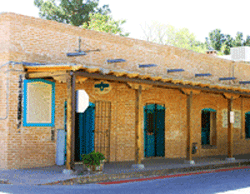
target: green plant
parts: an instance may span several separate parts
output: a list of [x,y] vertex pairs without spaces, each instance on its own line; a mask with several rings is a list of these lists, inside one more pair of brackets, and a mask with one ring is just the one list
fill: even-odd
[[100,165],[101,161],[105,159],[105,158],[103,154],[98,152],[92,151],[92,152],[88,154],[84,154],[81,156],[84,164],[88,167],[91,165],[98,166]]

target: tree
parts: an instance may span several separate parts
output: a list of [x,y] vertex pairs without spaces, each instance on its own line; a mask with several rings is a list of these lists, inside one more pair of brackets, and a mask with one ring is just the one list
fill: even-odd
[[183,29],[176,30],[175,33],[175,39],[171,38],[171,41],[169,41],[169,39],[165,42],[171,42],[170,44],[177,47],[186,49],[191,50],[193,50],[193,46],[194,48],[196,43],[195,36],[192,32],[191,34],[187,28],[181,28]]
[[147,41],[153,42],[161,44],[165,44],[165,40],[167,35],[167,32],[169,32],[172,26],[160,24],[160,23],[155,22],[150,25],[149,25],[145,23],[145,25],[143,28],[141,25],[141,29],[142,29],[144,34],[143,39],[145,39]]
[[177,29],[173,26],[169,25],[165,25],[157,23],[153,23],[152,25],[145,25],[145,28],[142,28],[144,33],[144,40],[145,38],[148,42],[149,41],[161,44],[169,45],[177,47],[195,51],[196,52],[204,53],[207,49],[207,45],[198,41],[197,42],[195,35],[188,30],[187,28]]
[[90,19],[88,22],[84,22],[82,26],[83,28],[88,29],[105,32],[113,34],[117,34],[123,36],[127,36],[130,34],[128,33],[123,33],[123,28],[122,30],[121,25],[125,23],[127,21],[123,20],[119,20],[115,21],[110,15],[103,15],[99,13],[92,14],[92,13],[89,15]]
[[209,37],[210,45],[214,50],[219,51],[221,50],[221,47],[225,40],[225,38],[224,34],[222,34],[220,29],[216,29],[214,30],[209,33]]
[[237,32],[235,40],[233,46],[235,47],[239,46],[243,46],[244,45],[243,34],[242,32]]
[[250,46],[250,36],[248,35],[246,39],[246,41],[244,41],[244,46]]
[[103,15],[109,14],[110,10],[108,5],[105,5],[100,8],[98,8],[99,0],[44,0],[34,0],[34,4],[39,8],[39,16],[44,19],[50,20],[54,20],[59,22],[64,23],[70,24],[75,26],[79,26],[83,24],[84,22],[88,22],[90,20],[89,15],[91,13],[99,13]]
[[230,48],[237,46],[241,46],[244,45],[243,35],[241,32],[237,32],[236,38],[235,39],[228,34],[222,34],[220,29],[215,29],[209,33],[209,39],[207,38],[209,46],[218,51],[218,55],[229,55],[230,53]]
[[221,50],[220,50],[223,56],[224,55],[229,55],[230,53],[230,48],[233,47],[234,41],[234,40],[231,36],[227,34],[227,35],[224,36],[225,38],[224,42],[222,43]]

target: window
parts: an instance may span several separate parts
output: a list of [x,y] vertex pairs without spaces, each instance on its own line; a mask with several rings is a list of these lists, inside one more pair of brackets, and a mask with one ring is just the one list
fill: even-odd
[[201,144],[206,147],[207,146],[216,146],[216,110],[210,108],[206,108],[202,110],[201,115]]
[[23,126],[48,126],[53,127],[54,125],[55,102],[55,83],[46,80],[40,79],[31,79],[29,80],[24,80],[24,105]]
[[245,137],[246,139],[250,138],[250,112],[246,112],[245,115]]

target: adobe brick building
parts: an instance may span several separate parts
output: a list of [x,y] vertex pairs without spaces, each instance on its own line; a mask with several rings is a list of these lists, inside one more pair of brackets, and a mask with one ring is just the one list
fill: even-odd
[[[108,161],[123,161],[134,160],[139,164],[142,159],[148,157],[184,158],[191,162],[194,156],[228,155],[232,159],[234,155],[250,153],[250,125],[249,120],[250,102],[249,98],[250,90],[249,85],[240,81],[249,81],[250,69],[249,64],[221,59],[211,56],[170,46],[156,44],[144,41],[84,29],[51,21],[10,13],[1,13],[0,18],[0,83],[0,111],[0,169],[14,169],[55,165],[57,136],[58,129],[66,129],[68,140],[68,153],[67,164],[72,167],[72,161],[80,161],[80,155],[94,149],[105,154]],[[86,113],[75,113],[75,90],[85,89],[89,96],[90,105]],[[86,52],[86,56],[68,57],[67,53],[75,52],[79,45],[79,37],[81,37],[81,51],[100,50],[92,52]],[[197,153],[192,154],[192,143],[197,143]],[[230,123],[230,111],[234,113],[234,124]],[[114,59],[125,59],[121,60],[111,61]]]

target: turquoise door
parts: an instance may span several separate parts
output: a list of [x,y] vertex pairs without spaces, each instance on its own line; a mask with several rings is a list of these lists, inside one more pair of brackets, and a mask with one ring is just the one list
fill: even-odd
[[[95,104],[94,104],[90,102],[90,104],[86,111],[83,113],[76,113],[75,118],[75,161],[79,161],[81,160],[81,156],[82,154],[86,154],[92,152],[94,149],[94,138],[95,118]],[[67,117],[66,113],[67,107],[67,101],[65,101],[64,125],[66,131],[66,125]],[[65,162],[66,160],[66,143],[65,145]],[[66,141],[66,135],[65,137],[65,143]]]
[[165,156],[165,107],[160,105],[157,105],[156,120],[156,156]]
[[144,146],[145,150],[144,155],[146,157],[160,156],[164,156],[165,154],[165,107],[161,105],[155,104],[147,104],[144,108]]
[[64,134],[66,134],[65,137],[65,162],[66,164],[67,152],[67,101],[65,101],[64,104],[64,128],[66,133]]
[[201,134],[202,138],[202,145],[205,145],[210,144],[210,111],[202,110],[202,130]]
[[246,112],[248,113],[245,113],[245,138],[250,138],[250,112]]
[[90,102],[90,104],[86,111],[83,113],[76,113],[75,133],[75,161],[80,161],[81,159],[81,155],[83,154],[87,154],[93,151],[94,149],[94,138],[95,118],[95,106],[94,104]]

